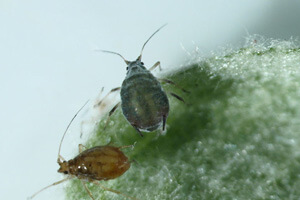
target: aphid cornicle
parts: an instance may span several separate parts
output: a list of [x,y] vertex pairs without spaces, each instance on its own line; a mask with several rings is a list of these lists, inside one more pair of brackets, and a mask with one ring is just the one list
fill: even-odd
[[127,146],[118,147],[108,146],[97,146],[83,151],[83,145],[79,144],[79,155],[72,159],[67,161],[60,155],[61,145],[67,131],[72,122],[83,107],[75,114],[75,115],[70,122],[65,131],[60,143],[57,161],[60,167],[57,172],[68,175],[68,177],[52,184],[40,190],[27,199],[31,199],[44,190],[50,187],[61,183],[65,181],[76,177],[76,178],[80,179],[89,196],[94,200],[94,198],[92,194],[87,187],[85,182],[87,181],[99,185],[103,189],[123,196],[130,199],[135,200],[135,198],[131,197],[120,192],[103,186],[96,181],[104,180],[104,181],[116,178],[120,176],[126,172],[130,167],[130,162],[123,152],[119,149],[130,147],[133,145]]
[[[156,62],[149,70],[145,67],[143,62],[141,61],[142,57],[142,53],[145,46],[150,39],[161,29],[166,25],[164,25],[154,32],[144,44],[142,48],[141,53],[135,61],[127,61],[123,56],[118,53],[109,51],[102,51],[105,52],[115,54],[120,56],[125,62],[127,66],[127,73],[121,87],[115,88],[110,91],[112,92],[120,90],[122,112],[127,120],[138,132],[142,136],[141,130],[146,132],[153,131],[157,129],[162,125],[162,130],[165,130],[166,121],[168,116],[169,110],[169,103],[168,98],[159,81],[159,80],[154,77],[150,71],[154,69],[158,66],[160,67],[160,61]],[[119,105],[118,103],[109,113],[109,118]],[[184,100],[174,93],[169,93],[173,96],[182,101]],[[161,80],[168,83],[174,84],[173,82],[166,79]]]

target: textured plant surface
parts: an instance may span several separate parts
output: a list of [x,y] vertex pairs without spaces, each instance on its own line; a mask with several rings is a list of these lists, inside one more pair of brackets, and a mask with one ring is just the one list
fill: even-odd
[[[117,179],[100,182],[105,186],[115,189],[141,200],[166,199],[174,200],[211,199],[300,199],[300,61],[300,50],[294,41],[283,41],[265,40],[261,42],[255,42],[242,49],[200,60],[168,77],[191,93],[186,94],[172,86],[164,85],[165,90],[174,92],[183,97],[187,103],[186,105],[170,97],[171,109],[167,123],[167,131],[165,135],[161,135],[157,132],[145,133],[143,138],[138,135],[134,129],[127,122],[119,109],[112,117],[109,126],[103,131],[105,121],[101,121],[96,133],[92,133],[91,138],[86,145],[90,147],[97,145],[104,145],[111,141],[110,145],[118,146],[136,144],[133,149],[123,150],[129,158],[136,161],[126,173]],[[67,186],[66,190],[68,199],[90,199],[79,180],[72,180]],[[88,185],[96,199],[126,199],[121,196],[101,189],[97,186]]]

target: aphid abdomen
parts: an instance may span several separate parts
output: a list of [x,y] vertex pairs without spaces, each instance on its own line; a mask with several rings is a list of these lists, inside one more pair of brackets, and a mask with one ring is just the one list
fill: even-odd
[[126,118],[132,125],[141,130],[148,131],[152,131],[156,129],[160,126],[162,122],[163,116],[167,117],[169,110],[169,104],[168,99],[166,94],[163,90],[160,84],[154,76],[147,70],[143,70],[138,73],[133,74],[124,80],[121,89],[121,105],[123,113]]
[[70,174],[76,175],[79,179],[96,180],[106,180],[113,179],[120,176],[127,171],[130,167],[130,163],[128,159],[120,149],[116,147],[106,146],[98,146],[84,151],[73,159],[69,161]]

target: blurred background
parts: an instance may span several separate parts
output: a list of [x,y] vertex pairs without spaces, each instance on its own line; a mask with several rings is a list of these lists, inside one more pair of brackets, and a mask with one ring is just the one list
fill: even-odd
[[[241,48],[249,35],[258,34],[267,38],[282,39],[297,38],[299,34],[300,2],[275,0],[271,1],[254,0],[206,1],[202,0],[186,1],[173,0],[167,1],[92,1],[64,0],[43,1],[31,0],[26,1],[0,0],[0,125],[1,184],[0,199],[24,199],[43,187],[63,178],[57,172],[58,166],[56,162],[59,142],[66,127],[70,120],[87,99],[94,99],[104,86],[106,94],[111,88],[120,86],[126,74],[126,66],[119,57],[95,51],[97,49],[116,51],[129,60],[135,60],[140,52],[142,45],[155,30],[164,24],[169,23],[147,45],[143,54],[143,61],[149,68],[159,59],[165,72],[187,64],[192,57],[195,50],[205,57],[209,56],[211,51],[218,51],[223,47]],[[80,117],[74,123],[62,147],[62,154],[67,160],[76,154],[78,143],[83,142],[80,138]],[[63,199],[63,185],[51,188],[41,194],[35,199]],[[161,73],[156,69],[155,74]]]

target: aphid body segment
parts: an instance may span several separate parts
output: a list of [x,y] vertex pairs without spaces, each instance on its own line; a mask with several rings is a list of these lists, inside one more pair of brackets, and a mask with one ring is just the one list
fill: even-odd
[[80,179],[91,181],[96,180],[108,180],[113,179],[120,176],[127,171],[130,167],[130,163],[128,159],[120,149],[120,148],[109,146],[97,146],[90,149],[88,149],[82,152],[74,158],[68,161],[59,162],[60,168],[58,172],[66,174],[73,175]]
[[125,79],[122,84],[121,91],[121,105],[123,113],[129,123],[139,131],[151,131],[155,130],[160,127],[163,121],[163,128],[164,130],[166,120],[169,112],[169,102],[166,94],[161,86],[160,82],[154,77],[150,71],[146,69],[142,62],[138,58],[137,60],[129,63],[127,69],[127,74]]

